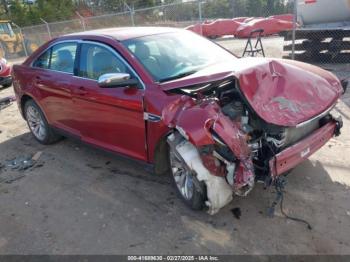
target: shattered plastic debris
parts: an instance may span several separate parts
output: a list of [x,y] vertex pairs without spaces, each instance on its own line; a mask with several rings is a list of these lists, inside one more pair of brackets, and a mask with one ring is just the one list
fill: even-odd
[[[5,170],[6,172],[6,168],[9,168],[14,171],[23,171],[32,168],[42,167],[43,163],[38,161],[42,154],[42,153],[43,152],[39,151],[37,153],[32,156],[20,156],[15,158],[11,160],[6,161],[6,164],[4,165],[0,163],[0,171]],[[4,176],[0,178],[0,183],[5,183],[10,184],[26,176],[24,173],[15,173],[11,172],[13,173],[8,173]]]
[[33,167],[35,161],[31,158],[33,157],[24,156],[20,156],[12,160],[8,161],[7,166],[13,170],[18,170],[20,171],[25,170],[31,167]]
[[[11,168],[13,170],[18,170],[20,171],[25,170],[34,166],[38,161],[42,154],[42,151],[39,151],[32,156],[20,156],[8,161],[7,162],[7,167]],[[42,164],[39,164],[39,166],[42,166]]]
[[9,97],[0,98],[0,110],[1,110],[11,105],[14,100],[15,102],[16,98],[13,96],[7,96]]

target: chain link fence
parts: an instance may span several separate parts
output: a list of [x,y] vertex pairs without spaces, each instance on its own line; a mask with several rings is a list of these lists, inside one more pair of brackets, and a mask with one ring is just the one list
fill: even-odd
[[[198,1],[175,2],[147,8],[137,9],[133,9],[127,6],[127,11],[117,13],[91,17],[82,17],[78,14],[81,19],[77,19],[61,22],[47,23],[43,20],[43,24],[22,28],[23,35],[28,42],[33,43],[38,47],[50,39],[62,35],[82,31],[113,27],[142,26],[165,26],[183,28],[193,25],[201,28],[200,24],[208,24],[218,19],[231,19],[237,17],[266,17],[272,15],[277,15],[291,11],[287,9],[274,9],[266,7],[254,7],[254,11],[251,10],[248,0],[202,0]],[[219,39],[215,40],[240,56],[242,53],[247,39],[235,39],[231,34],[231,38]],[[282,47],[281,38],[275,37],[277,41],[268,40],[269,45],[265,45],[267,55],[274,57],[282,57]],[[28,50],[29,55],[33,50]],[[226,39],[232,39],[228,42]],[[270,42],[272,45],[270,49]],[[22,53],[17,55],[23,55]]]
[[[330,63],[344,66],[350,64],[350,21],[347,30],[335,21],[334,16],[340,15],[342,8],[341,4],[346,0],[335,0],[333,4],[337,9],[328,15],[330,5],[324,6],[325,2],[329,4],[328,0],[311,1],[307,0],[292,0],[266,1],[267,5],[261,5],[265,1],[252,0],[200,0],[194,1],[178,2],[134,10],[132,7],[127,6],[126,11],[122,12],[91,17],[82,17],[78,14],[79,18],[63,22],[47,23],[43,20],[43,24],[17,29],[18,35],[22,35],[23,43],[17,44],[23,47],[11,52],[19,56],[24,56],[31,53],[36,47],[41,45],[50,39],[61,35],[88,30],[115,27],[142,26],[165,26],[183,28],[190,26],[189,29],[210,38],[227,48],[238,56],[242,55],[252,31],[263,28],[262,41],[265,55],[269,57],[295,59],[328,67]],[[257,35],[252,35],[253,49]],[[312,20],[323,22],[315,25]],[[220,33],[211,32],[212,27]],[[350,9],[348,9],[348,20],[350,20]],[[331,25],[326,24],[331,21]]]

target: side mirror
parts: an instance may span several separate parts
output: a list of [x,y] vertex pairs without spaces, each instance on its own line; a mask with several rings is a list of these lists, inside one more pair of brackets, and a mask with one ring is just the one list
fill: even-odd
[[98,85],[103,88],[123,87],[136,85],[138,84],[138,80],[136,79],[130,79],[130,74],[124,73],[107,73],[109,74],[104,74],[99,77],[98,80]]

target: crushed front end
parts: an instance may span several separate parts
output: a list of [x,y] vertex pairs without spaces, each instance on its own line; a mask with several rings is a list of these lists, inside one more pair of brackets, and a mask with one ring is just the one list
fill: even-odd
[[[255,181],[272,181],[282,174],[286,173],[321,147],[334,135],[339,135],[342,124],[341,119],[334,119],[329,112],[331,107],[321,114],[295,126],[285,126],[268,123],[257,114],[247,101],[241,90],[237,79],[231,77],[223,80],[171,90],[170,93],[180,95],[175,101],[171,103],[163,110],[162,117],[165,124],[174,131],[168,138],[168,143],[177,156],[198,181],[206,183],[206,204],[210,214],[214,214],[231,201],[233,193],[239,196],[245,196],[253,189]],[[279,100],[282,105],[285,101]]]

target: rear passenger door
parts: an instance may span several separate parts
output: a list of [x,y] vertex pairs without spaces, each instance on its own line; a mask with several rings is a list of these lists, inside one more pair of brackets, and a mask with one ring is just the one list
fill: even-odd
[[75,41],[56,43],[40,55],[34,62],[32,66],[33,72],[33,84],[36,88],[36,91],[41,94],[36,96],[41,98],[39,102],[50,124],[67,131],[78,135],[79,131],[73,128],[74,125],[72,117],[73,107],[72,97],[70,85],[73,80],[74,68],[78,43]]
[[[117,51],[110,47],[101,43],[84,41],[80,45],[78,68],[77,76],[72,87],[73,98],[75,109],[73,114],[74,122],[78,125],[77,129],[81,131],[82,139],[87,142],[97,145],[106,149],[122,153],[139,159],[146,160],[145,122],[143,118],[143,98],[144,90],[140,79],[129,64],[121,57]],[[133,78],[138,79],[140,84],[136,86],[109,88],[101,88],[98,84],[98,78],[102,75],[109,73],[128,73]]]

